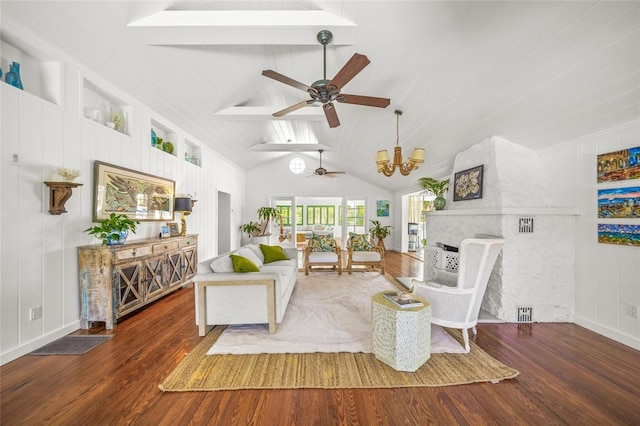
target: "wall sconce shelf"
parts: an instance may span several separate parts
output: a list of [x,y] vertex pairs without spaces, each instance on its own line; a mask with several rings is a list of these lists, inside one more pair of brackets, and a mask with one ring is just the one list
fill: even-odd
[[50,188],[50,207],[49,212],[53,215],[59,215],[67,212],[65,208],[65,204],[72,194],[72,189],[83,185],[80,183],[58,181],[51,181],[47,182],[43,182]]

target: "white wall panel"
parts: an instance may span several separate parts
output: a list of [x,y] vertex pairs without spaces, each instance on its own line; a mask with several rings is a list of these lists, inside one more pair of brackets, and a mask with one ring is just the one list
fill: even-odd
[[1,120],[0,132],[1,172],[2,183],[0,187],[1,217],[1,228],[0,253],[2,257],[2,265],[0,281],[0,326],[2,349],[19,346],[19,305],[20,297],[19,290],[20,286],[19,271],[19,252],[16,248],[16,243],[19,239],[20,234],[17,225],[20,216],[19,197],[19,187],[21,166],[11,164],[13,154],[20,154],[20,97],[18,91],[4,84],[0,84]]
[[24,344],[38,338],[42,333],[42,319],[29,321],[29,309],[42,306],[42,282],[43,276],[42,261],[43,257],[42,236],[42,215],[44,210],[42,161],[43,157],[43,104],[34,97],[29,95],[22,95],[20,106],[20,117],[28,117],[32,120],[20,120],[20,141],[23,160],[21,168],[20,190],[18,196],[20,211],[20,216],[17,224],[20,234],[15,246],[19,253],[20,283],[20,343]]
[[[64,293],[62,283],[64,283],[64,269],[60,267],[64,264],[64,248],[63,227],[66,219],[65,215],[52,215],[48,214],[50,195],[48,186],[42,185],[43,197],[40,217],[42,221],[42,233],[43,259],[42,300],[48,302],[43,304],[42,320],[43,324],[43,334],[48,334],[62,327],[64,319],[59,306],[63,306]],[[42,175],[45,180],[53,180],[57,167],[78,168],[73,164],[64,161],[64,136],[64,124],[62,112],[60,108],[48,105],[43,105],[43,126],[44,136],[42,166],[43,166]],[[77,205],[71,204],[78,199],[73,197],[65,204],[68,212],[77,212]]]
[[[539,152],[547,167],[558,167],[556,159],[561,158],[562,179],[558,182],[560,197],[554,197],[554,202],[559,202],[562,207],[577,207],[580,213],[577,226],[577,273],[575,322],[624,343],[640,349],[640,319],[630,317],[626,312],[627,303],[640,304],[640,247],[600,244],[597,240],[597,224],[614,221],[597,218],[597,193],[599,189],[638,186],[640,181],[636,180],[602,183],[596,183],[596,156],[600,154],[640,145],[640,121],[636,121],[573,141]],[[639,219],[613,219],[618,223],[640,224]],[[546,170],[550,176],[557,176],[557,170]]]

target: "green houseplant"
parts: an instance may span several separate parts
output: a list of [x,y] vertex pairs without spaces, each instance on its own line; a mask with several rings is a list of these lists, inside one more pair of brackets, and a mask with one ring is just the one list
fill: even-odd
[[257,211],[258,217],[261,221],[262,220],[266,221],[265,231],[269,229],[269,220],[279,218],[280,214],[277,208],[271,207],[260,207]]
[[115,245],[124,243],[128,235],[129,230],[135,234],[137,225],[141,222],[132,220],[128,216],[121,214],[111,213],[110,217],[102,221],[97,225],[89,228],[84,231],[92,235],[101,240],[103,245]]
[[435,195],[434,204],[436,210],[440,210],[444,209],[446,202],[444,194],[448,188],[449,183],[451,179],[439,180],[434,178],[428,177],[421,177],[417,182],[423,191],[431,193]]
[[373,227],[369,231],[371,237],[377,238],[377,242],[378,246],[382,247],[382,249],[386,251],[386,248],[384,244],[384,240],[391,232],[392,226],[388,225],[385,226],[381,225],[380,221],[375,220],[371,220]]
[[259,233],[260,229],[259,223],[251,221],[249,223],[241,225],[240,229],[244,232],[250,237],[255,236]]
[[240,226],[241,231],[247,234],[248,238],[257,237],[263,237],[271,235],[269,231],[269,223],[271,219],[279,218],[280,214],[277,208],[269,207],[261,207],[256,211],[260,222],[251,221]]

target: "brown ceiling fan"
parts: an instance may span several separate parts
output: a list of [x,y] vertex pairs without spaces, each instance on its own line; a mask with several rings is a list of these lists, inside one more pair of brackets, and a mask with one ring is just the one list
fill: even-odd
[[322,149],[318,149],[318,151],[320,155],[320,161],[319,166],[314,172],[312,175],[333,177],[333,175],[340,174],[345,174],[345,172],[343,171],[328,171],[324,168],[322,166],[322,154],[324,150]]
[[390,104],[391,99],[347,94],[342,94],[340,90],[370,63],[366,56],[356,53],[350,59],[335,76],[332,80],[326,80],[326,47],[333,39],[332,33],[327,30],[321,30],[316,37],[319,43],[323,45],[324,55],[324,78],[315,82],[308,86],[272,70],[263,70],[262,75],[307,92],[311,97],[311,99],[300,102],[273,114],[274,117],[281,117],[289,113],[316,102],[320,102],[330,127],[334,128],[340,125],[333,101],[345,103],[384,108]]

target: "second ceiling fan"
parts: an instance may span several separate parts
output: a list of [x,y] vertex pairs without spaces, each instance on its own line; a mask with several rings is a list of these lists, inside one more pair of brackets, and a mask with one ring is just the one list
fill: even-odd
[[263,70],[262,75],[307,92],[311,98],[272,114],[276,117],[281,117],[291,112],[320,101],[330,128],[338,127],[340,123],[333,102],[345,103],[384,108],[390,104],[391,99],[358,95],[342,94],[340,90],[370,63],[367,56],[355,53],[351,58],[334,77],[331,81],[326,79],[326,47],[333,39],[332,33],[327,30],[322,30],[317,34],[317,39],[324,49],[324,76],[322,80],[317,80],[309,86],[292,79],[272,70]]
[[320,155],[320,159],[319,166],[314,172],[311,176],[315,175],[320,176],[327,176],[329,177],[333,175],[340,174],[345,174],[345,172],[343,171],[328,171],[323,167],[322,166],[322,154],[324,150],[322,149],[318,149],[318,151]]

